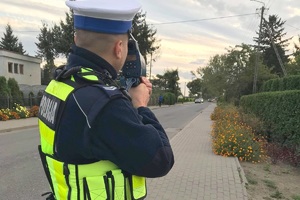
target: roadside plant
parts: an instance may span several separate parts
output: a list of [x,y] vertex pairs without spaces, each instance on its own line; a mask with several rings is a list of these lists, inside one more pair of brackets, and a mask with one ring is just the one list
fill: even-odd
[[10,116],[9,114],[10,119],[20,119],[20,117],[18,113],[13,111],[11,111],[9,112]]
[[39,110],[39,106],[38,106],[34,105],[36,106],[31,107],[29,111],[30,115],[30,117],[37,117],[38,115]]
[[[18,118],[28,118],[30,115],[30,113],[27,109],[27,108],[15,103],[13,108],[12,111],[16,113],[18,113],[16,114],[20,117]],[[15,119],[17,119],[16,117]]]
[[1,109],[0,112],[0,121],[6,121],[10,118],[9,117],[4,111],[1,111],[4,109]]
[[240,115],[237,109],[233,106],[224,106],[222,107],[216,107],[215,111],[212,113],[211,118],[215,120],[213,124],[212,133],[213,152],[218,155],[229,157],[233,156],[237,158],[242,161],[249,161],[255,163],[260,161],[265,158],[265,149],[264,151],[265,142],[264,137],[255,135],[253,129],[249,126],[242,122]]
[[20,118],[18,114],[15,112],[7,108],[8,109],[1,109],[2,114],[8,117],[8,119],[19,119]]

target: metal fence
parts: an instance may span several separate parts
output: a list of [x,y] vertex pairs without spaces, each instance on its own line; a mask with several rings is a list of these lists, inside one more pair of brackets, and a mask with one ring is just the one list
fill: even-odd
[[40,102],[42,97],[40,96],[41,97],[36,97],[20,98],[2,97],[0,97],[0,109],[5,109],[7,108],[12,109],[16,103],[22,106],[31,108],[31,107],[36,105],[39,106]]

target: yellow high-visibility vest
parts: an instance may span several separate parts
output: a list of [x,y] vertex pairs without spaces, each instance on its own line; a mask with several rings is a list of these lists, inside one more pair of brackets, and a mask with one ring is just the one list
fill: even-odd
[[[91,200],[95,199],[100,200],[133,200],[144,199],[147,193],[146,188],[146,182],[145,177],[141,177],[129,174],[121,170],[113,163],[107,160],[104,160],[88,164],[69,164],[55,158],[55,136],[61,112],[69,96],[79,85],[69,79],[74,85],[67,81],[63,81],[52,80],[46,89],[40,104],[39,117],[40,141],[41,139],[40,151],[41,157],[47,177],[51,187],[52,192],[56,200]],[[86,78],[93,81],[98,79],[97,75],[92,75],[88,69],[89,73]]]

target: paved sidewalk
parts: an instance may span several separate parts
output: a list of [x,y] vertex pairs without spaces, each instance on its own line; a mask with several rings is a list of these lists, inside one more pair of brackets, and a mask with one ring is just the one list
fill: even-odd
[[[212,151],[210,134],[212,122],[210,116],[216,104],[210,104],[206,109],[189,123],[187,126],[171,139],[171,143],[175,157],[175,164],[173,168],[167,176],[161,178],[151,179],[147,179],[148,189],[148,195],[147,200],[233,200],[247,200],[247,193],[244,184],[246,181],[243,171],[237,159],[232,157],[228,158],[215,155]],[[17,129],[37,127],[37,118],[29,118],[18,120],[0,121],[0,133],[11,131]]]
[[0,134],[5,132],[9,132],[13,130],[23,129],[26,128],[30,128],[37,127],[38,125],[38,119],[37,117],[33,117],[31,118],[19,119],[4,121],[0,121]]
[[210,115],[216,104],[212,104],[207,108],[184,128],[184,129],[171,139],[171,143],[175,156],[175,163],[173,168],[167,176],[156,179],[148,179],[148,196],[147,200],[230,200],[247,200],[247,193],[243,182],[246,181],[238,160],[232,157],[228,158],[215,155],[212,151],[210,134],[212,122],[210,119]]

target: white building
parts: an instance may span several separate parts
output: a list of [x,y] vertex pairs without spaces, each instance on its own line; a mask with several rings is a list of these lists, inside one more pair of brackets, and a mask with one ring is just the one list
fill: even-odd
[[17,84],[36,85],[41,85],[41,70],[40,65],[42,61],[40,58],[38,58],[30,56],[23,55],[9,51],[4,50],[0,50],[0,76],[4,76],[8,80],[9,78],[13,78],[19,83]]

